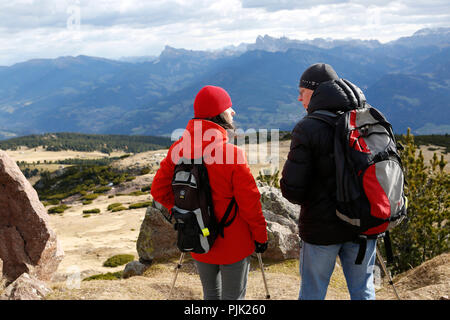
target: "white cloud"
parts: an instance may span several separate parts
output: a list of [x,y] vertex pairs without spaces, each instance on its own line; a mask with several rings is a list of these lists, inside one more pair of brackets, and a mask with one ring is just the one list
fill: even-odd
[[390,0],[373,1],[365,0],[317,0],[313,1],[273,0],[156,0],[149,1],[121,0],[0,0],[0,66],[32,58],[82,54],[115,58],[123,56],[158,55],[165,45],[197,50],[221,48],[231,44],[237,45],[242,42],[253,42],[258,35],[268,34],[275,37],[286,36],[293,39],[332,38],[343,38],[347,37],[365,39],[374,38],[385,41],[412,34],[420,28],[448,26],[450,19],[450,5],[448,0],[436,0],[431,6],[428,1]]

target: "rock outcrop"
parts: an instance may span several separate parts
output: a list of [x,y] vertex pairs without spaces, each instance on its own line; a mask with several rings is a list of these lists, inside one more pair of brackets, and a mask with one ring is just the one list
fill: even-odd
[[[0,258],[3,262],[3,276],[11,283],[26,273],[30,279],[35,279],[39,281],[50,281],[64,255],[54,232],[49,226],[47,211],[40,201],[37,193],[24,176],[17,165],[4,151],[0,151]],[[22,284],[19,288],[23,288]]]
[[39,280],[32,276],[31,277],[28,273],[24,273],[19,277],[7,287],[4,291],[3,296],[10,300],[41,300],[52,291],[48,288],[45,282]]
[[296,224],[299,218],[300,210],[300,206],[291,203],[281,195],[281,190],[270,186],[262,182],[258,181],[257,183],[261,196],[261,202],[263,209],[270,211],[274,213],[285,217],[291,220]]
[[299,257],[300,241],[297,230],[297,225],[292,220],[276,214],[268,210],[262,210],[267,222],[268,239],[269,239],[267,251],[262,255],[270,260],[281,261],[288,259],[295,259]]
[[153,206],[147,208],[144,220],[142,222],[136,246],[140,263],[149,264],[155,259],[165,259],[178,256],[180,251],[178,249],[176,245],[176,232],[174,229],[172,224],[164,218],[163,213],[168,217],[168,213],[166,209],[160,205],[154,202]]

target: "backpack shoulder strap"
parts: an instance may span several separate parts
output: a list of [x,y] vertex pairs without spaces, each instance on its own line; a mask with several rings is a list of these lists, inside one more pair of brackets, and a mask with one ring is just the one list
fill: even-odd
[[[221,237],[224,238],[224,228],[229,226],[233,222],[237,215],[237,204],[235,198],[233,197],[230,202],[228,206],[224,215],[218,224],[218,230]],[[227,222],[227,220],[230,215],[233,208],[234,207],[235,208],[233,217]]]
[[[237,204],[235,198],[233,197],[230,202],[221,220],[217,224],[218,234],[224,239],[224,228],[229,226],[233,222],[236,217],[237,213]],[[199,167],[201,178],[202,185],[201,187],[204,192],[206,197],[206,201],[207,201],[211,211],[215,214],[210,185],[207,169],[202,157],[202,162]],[[233,207],[235,207],[234,214],[232,218],[228,221],[227,221],[230,216]]]
[[318,110],[306,116],[310,118],[322,121],[328,124],[333,128],[337,127],[336,126],[336,122],[339,117],[340,116],[332,112],[324,110]]

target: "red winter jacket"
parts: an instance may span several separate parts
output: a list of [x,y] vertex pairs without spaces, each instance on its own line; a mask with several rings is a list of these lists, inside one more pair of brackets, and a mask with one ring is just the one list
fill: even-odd
[[[174,204],[174,198],[171,185],[175,165],[181,157],[192,159],[199,158],[203,155],[209,177],[215,213],[218,220],[222,218],[233,196],[235,197],[238,208],[236,217],[232,224],[224,229],[224,238],[219,236],[208,253],[202,254],[190,253],[194,259],[201,262],[213,264],[231,264],[241,260],[255,251],[254,241],[261,243],[267,242],[266,220],[263,215],[260,200],[260,194],[250,170],[243,150],[227,142],[227,133],[225,129],[211,121],[195,119],[189,121],[182,137],[171,146],[166,157],[161,163],[152,183],[151,194],[155,200],[170,210]],[[234,208],[230,216],[234,215]]]

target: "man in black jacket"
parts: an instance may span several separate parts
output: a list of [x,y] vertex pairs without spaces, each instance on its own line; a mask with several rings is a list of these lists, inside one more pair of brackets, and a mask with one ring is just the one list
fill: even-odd
[[301,206],[299,229],[301,239],[300,262],[301,285],[298,299],[312,299],[319,300],[325,298],[330,278],[333,272],[337,256],[339,256],[347,282],[348,288],[352,299],[364,300],[375,299],[373,277],[376,249],[376,240],[368,240],[366,254],[361,265],[356,265],[355,260],[360,246],[355,241],[358,236],[336,216],[336,172],[333,153],[334,147],[334,128],[325,122],[308,116],[317,111],[323,115],[334,116],[337,112],[351,110],[361,107],[360,103],[365,100],[361,90],[362,99],[355,99],[355,92],[336,73],[330,65],[319,63],[311,66],[302,74],[299,86],[299,98],[307,112],[307,116],[298,122],[292,132],[292,139],[287,161],[284,166],[280,183],[283,196],[291,202]]

